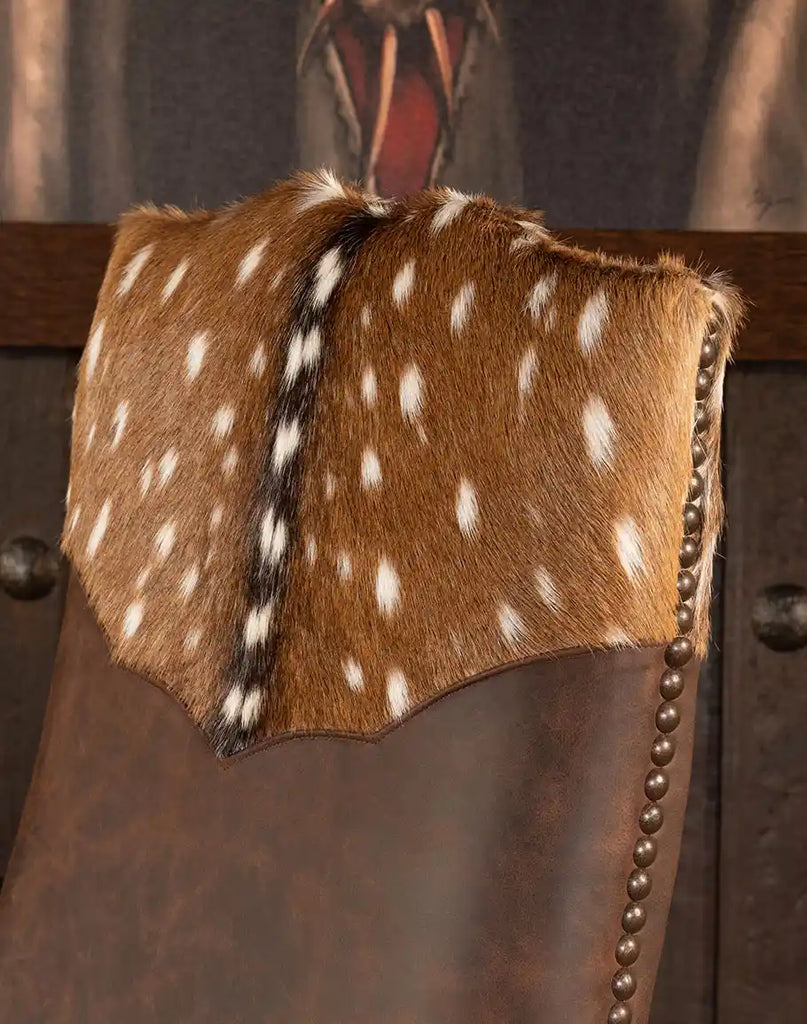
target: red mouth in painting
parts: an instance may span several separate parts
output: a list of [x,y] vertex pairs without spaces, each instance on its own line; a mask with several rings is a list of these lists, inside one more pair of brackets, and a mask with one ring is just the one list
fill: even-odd
[[397,195],[413,192],[433,182],[440,153],[452,142],[458,73],[472,31],[481,21],[498,40],[497,24],[487,1],[433,4],[419,0],[324,0],[312,29],[301,50],[297,71],[302,72],[308,60],[325,46],[330,46],[339,68],[336,86],[348,93],[345,97],[359,125],[362,171],[367,186],[382,194]]

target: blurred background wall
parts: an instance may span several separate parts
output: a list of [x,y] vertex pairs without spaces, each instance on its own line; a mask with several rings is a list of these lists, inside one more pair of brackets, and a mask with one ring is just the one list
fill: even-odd
[[434,180],[543,208],[550,226],[656,228],[802,229],[807,228],[805,62],[807,4],[802,0],[568,0],[561,4],[529,0],[73,0],[0,0],[0,214],[8,219],[109,221],[135,200],[211,206],[262,189],[294,168],[329,164],[348,176],[369,180],[382,194],[408,191]]

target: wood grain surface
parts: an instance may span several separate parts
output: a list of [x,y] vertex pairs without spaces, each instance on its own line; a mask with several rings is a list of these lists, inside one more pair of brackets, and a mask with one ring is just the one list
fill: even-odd
[[[683,254],[690,263],[728,272],[750,300],[749,321],[741,336],[737,356],[739,360],[807,359],[807,234],[783,233],[624,231],[578,231],[571,235],[559,233],[586,247],[649,258],[665,250]],[[81,348],[85,341],[112,238],[112,228],[107,225],[0,223],[0,346],[35,346]]]

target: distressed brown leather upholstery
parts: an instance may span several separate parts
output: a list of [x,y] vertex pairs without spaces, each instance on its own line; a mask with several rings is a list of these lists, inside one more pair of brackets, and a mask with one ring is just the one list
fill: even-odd
[[[663,661],[662,647],[575,653],[508,668],[449,693],[376,741],[296,737],[227,764],[220,762],[178,704],[145,680],[110,663],[106,644],[76,582],[72,582],[39,760],[0,908],[0,1021],[16,1024],[489,1024],[604,1024],[613,1001],[610,984],[647,772]],[[635,1024],[646,1022],[676,865],[689,770],[696,672],[689,668],[662,827],[636,975],[639,989],[631,1003]]]

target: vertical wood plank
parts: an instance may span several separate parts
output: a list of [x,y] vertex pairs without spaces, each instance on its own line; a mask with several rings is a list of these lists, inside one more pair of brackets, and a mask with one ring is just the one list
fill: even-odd
[[807,933],[807,772],[807,648],[785,653],[772,651],[755,637],[751,616],[753,602],[762,587],[787,582],[807,586],[807,450],[804,427],[807,408],[807,366],[772,364],[735,369],[729,379],[727,402],[728,447],[729,451],[726,622],[723,724],[722,805],[717,1024],[802,1024],[807,1018],[804,938]]
[[[63,501],[67,480],[70,415],[77,355],[57,350],[0,351],[0,543],[19,535],[37,536],[56,551],[63,518]],[[0,876],[5,870],[37,749],[61,617],[65,575],[49,595],[34,601],[15,600],[0,589]]]

